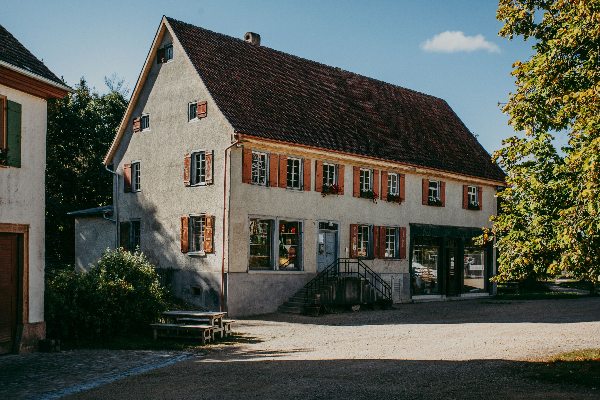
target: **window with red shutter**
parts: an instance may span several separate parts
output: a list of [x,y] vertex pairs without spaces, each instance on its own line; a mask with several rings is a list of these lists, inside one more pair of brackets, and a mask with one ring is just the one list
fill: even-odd
[[424,205],[428,205],[429,193],[429,179],[423,179],[422,182],[422,204]]
[[287,156],[283,155],[279,155],[279,187],[282,188],[286,188],[287,186]]
[[6,96],[0,95],[0,151],[5,152],[7,145],[7,125],[6,123],[7,119],[6,100]]
[[351,224],[350,227],[350,257],[353,258],[357,258],[358,256],[358,225],[356,224]]
[[303,172],[303,190],[306,191],[310,191],[311,189],[311,160],[309,159],[304,159]]
[[440,183],[440,195],[441,207],[445,207],[445,183],[446,182],[442,181]]
[[380,244],[381,246],[380,239],[380,228],[382,228],[378,226],[374,226],[373,229],[373,258],[378,259],[376,258],[380,258]]
[[207,116],[207,102],[205,101],[199,101],[197,104],[197,117],[198,119],[203,118]]
[[191,186],[190,175],[191,158],[191,154],[187,153],[184,157],[184,185],[187,186]]
[[399,197],[400,195],[401,201],[402,202],[404,202],[406,200],[405,195],[405,174],[399,174],[400,180]]
[[479,209],[481,212],[482,208],[483,201],[483,197],[482,193],[483,189],[482,187],[478,187],[478,199]]
[[405,227],[401,227],[400,229],[399,227],[399,256],[402,260],[407,258],[406,249],[406,243],[407,245],[406,238],[406,229]]
[[278,185],[278,158],[279,158],[278,154],[272,153],[270,154],[269,167],[269,186],[272,187],[277,187]]
[[382,200],[386,200],[389,192],[388,187],[388,172],[386,171],[382,171],[381,174],[381,190],[380,197]]
[[324,162],[316,160],[315,173],[315,191],[318,192],[322,192],[323,188],[323,163]]
[[208,150],[206,151],[205,152],[205,181],[206,185],[213,184],[213,162],[214,154],[212,150]]
[[252,173],[252,150],[250,149],[244,148],[242,154],[242,183],[251,183]]
[[353,169],[353,196],[356,197],[360,197],[360,167],[354,166]]
[[183,253],[187,253],[188,251],[188,220],[189,220],[187,216],[183,216],[182,218],[181,216],[181,237],[180,235],[181,243],[181,252]]
[[462,208],[464,209],[468,209],[469,203],[469,185],[463,185],[463,195]]
[[142,131],[141,130],[141,117],[139,117],[133,119],[133,131],[134,133]]
[[345,170],[345,166],[339,163],[338,168],[338,175],[337,177],[339,189],[338,195],[344,195],[344,186]]
[[132,191],[131,177],[131,164],[125,164],[124,167],[124,193],[128,193]]
[[214,216],[205,216],[204,237],[204,251],[207,253],[213,253],[213,242],[214,220]]

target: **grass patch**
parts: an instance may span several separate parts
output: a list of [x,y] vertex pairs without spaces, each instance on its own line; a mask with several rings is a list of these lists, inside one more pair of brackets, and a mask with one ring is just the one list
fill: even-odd
[[545,382],[575,384],[585,386],[594,389],[600,389],[600,349],[584,349],[560,354],[554,357],[547,362],[535,364],[532,369],[532,373],[531,378]]

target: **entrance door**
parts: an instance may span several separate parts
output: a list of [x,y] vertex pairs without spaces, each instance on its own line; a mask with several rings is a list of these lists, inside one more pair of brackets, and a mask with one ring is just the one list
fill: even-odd
[[317,262],[317,272],[321,272],[325,269],[337,259],[337,231],[324,231],[320,230],[318,234]]
[[17,322],[17,284],[18,276],[17,272],[18,266],[18,243],[16,234],[0,234],[0,354],[11,353],[15,338]]
[[454,247],[446,247],[446,279],[447,285],[446,296],[458,296],[458,289],[459,277],[457,272],[456,261],[457,249]]

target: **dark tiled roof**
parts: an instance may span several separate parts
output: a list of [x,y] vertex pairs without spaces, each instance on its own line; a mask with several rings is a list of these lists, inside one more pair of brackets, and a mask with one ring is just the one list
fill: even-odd
[[67,86],[53,73],[39,60],[20,43],[16,38],[1,25],[0,26],[0,60],[27,71],[65,86]]
[[169,23],[220,109],[238,133],[264,138],[316,147],[448,171],[500,181],[504,181],[504,174],[444,100],[264,47],[251,45],[243,41],[168,18]]

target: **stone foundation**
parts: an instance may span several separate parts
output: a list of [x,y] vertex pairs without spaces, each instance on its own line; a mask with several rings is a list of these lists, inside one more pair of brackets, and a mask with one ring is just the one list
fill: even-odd
[[33,323],[19,324],[17,327],[15,344],[13,349],[13,353],[20,354],[32,353],[38,350],[38,342],[46,337],[46,325],[45,321]]

